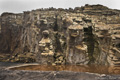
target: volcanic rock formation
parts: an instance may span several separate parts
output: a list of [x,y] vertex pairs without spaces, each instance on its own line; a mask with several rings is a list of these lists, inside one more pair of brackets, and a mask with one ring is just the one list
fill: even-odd
[[80,7],[65,9],[60,8],[58,9],[53,8],[43,9],[39,9],[30,11],[26,11],[23,13],[18,14],[10,13],[3,13],[0,17],[0,61],[21,62],[38,62],[42,64],[91,64],[116,65],[114,66],[120,65],[120,11],[116,10],[110,9],[102,5],[88,5],[87,3],[87,5]]

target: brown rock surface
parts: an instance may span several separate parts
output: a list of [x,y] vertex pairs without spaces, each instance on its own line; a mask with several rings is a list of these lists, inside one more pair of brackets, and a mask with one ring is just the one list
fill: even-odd
[[[99,64],[110,65],[114,65],[116,66],[120,64],[120,15],[120,11],[107,8],[107,7],[100,5],[86,5],[82,7],[77,7],[74,9],[67,9],[69,10],[51,8],[47,9],[36,9],[38,10],[27,11],[23,13],[18,14],[10,13],[3,13],[0,17],[0,52],[1,54],[0,59],[1,61],[22,62],[39,62],[43,65],[44,61],[48,63],[63,64],[69,63],[70,64]],[[3,56],[5,57],[1,56],[4,55],[6,54],[9,56]],[[48,55],[52,55],[51,57]],[[46,38],[44,37],[49,36]],[[43,57],[41,56],[46,55]],[[5,59],[8,58],[7,60]]]

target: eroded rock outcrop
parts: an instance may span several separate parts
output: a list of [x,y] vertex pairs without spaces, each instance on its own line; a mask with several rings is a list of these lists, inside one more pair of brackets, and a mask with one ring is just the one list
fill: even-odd
[[4,56],[0,59],[1,61],[22,62],[38,62],[42,64],[93,64],[114,65],[119,65],[120,63],[120,40],[119,42],[120,37],[119,35],[120,23],[119,25],[120,20],[119,15],[120,17],[120,11],[118,10],[113,10],[101,5],[86,5],[82,7],[77,7],[74,9],[67,9],[69,10],[51,8],[47,9],[39,9],[31,11],[27,11],[23,13],[18,14],[8,13],[3,13],[0,18],[0,32],[1,30],[0,37],[0,47],[0,51],[1,55],[3,55],[7,54],[7,60],[5,56]]

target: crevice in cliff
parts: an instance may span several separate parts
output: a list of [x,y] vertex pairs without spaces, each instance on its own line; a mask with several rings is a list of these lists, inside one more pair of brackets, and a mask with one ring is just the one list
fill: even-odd
[[55,15],[55,20],[53,29],[54,31],[58,31],[58,27],[57,20],[57,15]]
[[84,28],[85,41],[88,47],[87,49],[88,51],[89,60],[90,58],[89,64],[94,63],[95,59],[93,55],[94,55],[94,51],[95,43],[94,36],[92,32],[93,28],[92,30],[92,26],[87,27],[89,28]]
[[64,60],[65,62],[64,58],[63,51],[60,40],[61,35],[57,32],[55,35],[55,47],[54,45],[55,49],[55,55],[54,56],[55,60],[55,64],[64,64],[65,63]]
[[55,52],[63,52],[61,46],[59,39],[60,36],[57,32],[55,35],[55,44],[56,44],[55,48]]

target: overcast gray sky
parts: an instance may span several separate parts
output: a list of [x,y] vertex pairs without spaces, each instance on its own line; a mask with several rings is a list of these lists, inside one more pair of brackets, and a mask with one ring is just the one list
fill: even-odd
[[101,4],[109,7],[110,8],[116,9],[120,9],[120,0],[0,0],[0,14],[4,12],[12,12],[17,13],[29,10],[41,8],[55,7],[56,8],[67,8],[72,7],[72,8],[80,6],[84,6],[86,4]]

